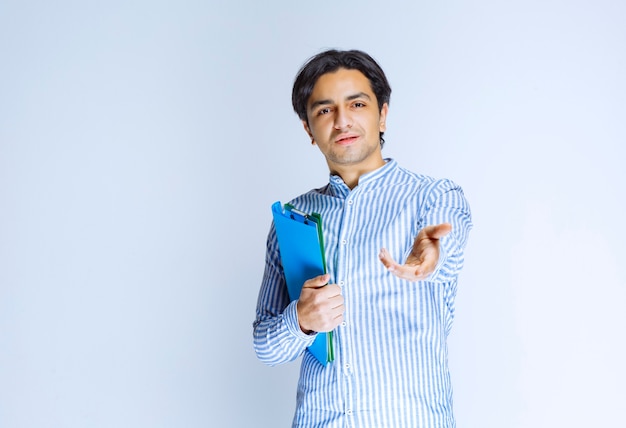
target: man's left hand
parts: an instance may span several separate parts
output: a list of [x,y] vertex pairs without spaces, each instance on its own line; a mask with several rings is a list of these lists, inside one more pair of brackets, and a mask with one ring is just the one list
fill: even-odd
[[418,281],[427,278],[435,269],[439,259],[439,239],[447,234],[452,230],[452,226],[448,223],[443,223],[438,225],[426,226],[419,232],[414,242],[413,248],[404,265],[396,263],[385,248],[381,249],[379,256],[380,260],[390,272],[398,277],[411,281]]

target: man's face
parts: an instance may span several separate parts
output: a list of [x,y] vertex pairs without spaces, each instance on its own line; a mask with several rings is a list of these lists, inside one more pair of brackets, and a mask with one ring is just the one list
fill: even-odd
[[306,131],[324,155],[332,172],[346,171],[350,170],[364,173],[379,168],[383,163],[380,144],[380,132],[384,132],[386,128],[385,122],[388,109],[386,102],[379,112],[377,98],[372,90],[368,78],[358,70],[339,69],[335,72],[324,74],[317,80],[307,104],[307,112],[308,122],[302,121]]

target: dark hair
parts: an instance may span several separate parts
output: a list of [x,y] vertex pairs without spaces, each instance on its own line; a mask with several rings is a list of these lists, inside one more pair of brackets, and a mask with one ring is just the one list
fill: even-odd
[[[339,51],[334,49],[322,52],[312,57],[302,66],[295,79],[292,91],[292,103],[294,110],[301,120],[308,122],[307,111],[307,104],[317,80],[324,74],[334,72],[340,69],[357,70],[367,77],[378,102],[378,107],[381,111],[384,104],[390,101],[391,88],[382,69],[374,59],[366,53],[358,50]],[[380,132],[380,142],[382,147],[384,143],[383,132]]]

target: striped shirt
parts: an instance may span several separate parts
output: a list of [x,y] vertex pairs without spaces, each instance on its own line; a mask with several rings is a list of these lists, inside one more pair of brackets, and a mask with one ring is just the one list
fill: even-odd
[[[289,302],[274,227],[270,228],[267,244],[266,265],[258,300],[254,330],[254,345],[258,358],[271,366],[303,357],[298,385],[293,427],[367,427],[378,428],[419,427],[438,428],[455,426],[452,410],[452,392],[447,359],[447,337],[453,322],[457,277],[463,265],[463,252],[471,226],[470,209],[461,189],[450,180],[437,180],[402,169],[393,159],[387,159],[384,166],[360,177],[358,185],[351,191],[339,176],[331,176],[329,184],[322,188],[313,190],[291,201],[298,210],[321,213],[330,282],[341,286],[345,304],[344,322],[334,332],[335,361],[323,367],[306,349],[315,337],[304,334],[299,327],[295,302]],[[425,281],[409,282],[389,273],[377,256],[383,246],[397,262],[403,263],[410,253],[416,236],[424,226],[450,222],[453,230],[440,241],[440,259],[434,272]]]

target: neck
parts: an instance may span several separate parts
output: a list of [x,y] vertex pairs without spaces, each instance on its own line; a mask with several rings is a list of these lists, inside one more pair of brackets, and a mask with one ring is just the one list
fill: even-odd
[[358,185],[360,177],[381,167],[384,166],[385,162],[381,157],[378,161],[367,166],[356,167],[353,165],[329,165],[331,174],[340,176],[346,185],[352,190]]

